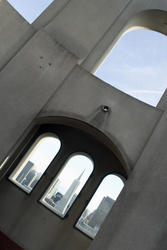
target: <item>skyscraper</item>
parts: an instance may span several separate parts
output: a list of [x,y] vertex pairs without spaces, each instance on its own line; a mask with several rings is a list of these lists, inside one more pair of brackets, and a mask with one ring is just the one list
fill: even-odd
[[34,169],[30,171],[29,172],[26,176],[22,183],[23,186],[29,187],[35,179],[37,175],[37,173]]
[[105,218],[109,212],[113,205],[115,201],[111,198],[107,196],[108,197],[103,197],[103,198],[97,209],[90,215],[89,214],[90,218],[88,220],[88,225],[92,227],[93,228],[95,227],[100,228],[100,227],[104,221]]
[[56,209],[62,214],[63,214],[67,211],[70,206],[68,205],[70,204],[72,199],[74,200],[73,197],[75,194],[75,192],[78,187],[80,183],[81,177],[82,177],[85,170],[79,175],[79,177],[73,181],[71,185],[68,189],[65,194],[62,198],[57,204]]
[[27,176],[29,172],[32,168],[34,164],[35,163],[33,163],[30,161],[28,161],[19,174],[16,179],[17,182],[21,183],[26,176]]

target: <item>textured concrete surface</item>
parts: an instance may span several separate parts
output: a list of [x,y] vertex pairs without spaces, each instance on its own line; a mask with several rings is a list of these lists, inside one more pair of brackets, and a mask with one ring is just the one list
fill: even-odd
[[67,6],[63,10],[55,19],[46,26],[46,31],[55,39],[63,44],[67,49],[73,53],[79,58],[86,57],[93,48],[97,42],[101,39],[107,30],[110,26],[120,14],[126,6],[129,0],[120,0],[116,1],[104,0],[84,0],[86,1],[71,0]]
[[27,43],[7,65],[0,73],[0,91],[1,95],[0,102],[0,112],[2,117],[0,129],[0,135],[1,139],[0,143],[1,153],[1,161],[6,155],[24,131],[36,116],[51,96],[68,74],[75,64],[76,60],[71,54],[66,52],[59,44],[55,44],[51,38],[44,32],[40,31]]
[[32,26],[25,21],[9,4],[6,0],[1,0],[0,3],[0,71],[9,61],[26,42],[28,40],[32,37],[35,31]]
[[70,1],[71,0],[55,0],[57,1],[53,1],[43,13],[33,22],[32,26],[36,29],[40,29],[45,26],[55,18],[65,7]]
[[[59,90],[52,98],[46,107],[42,111],[41,115],[46,116],[52,115],[53,116],[65,116],[81,120],[91,124],[102,131],[104,133],[114,142],[128,161],[132,169],[155,126],[162,114],[162,111],[139,101],[131,97],[103,82],[78,66],[73,71]],[[103,113],[101,110],[101,105],[107,105],[112,110],[107,117],[103,117]]]
[[[135,26],[143,27],[167,34],[167,0],[120,0],[116,1],[112,0],[55,0],[41,16],[31,26],[4,0],[0,0],[0,113],[1,117],[0,128],[0,162],[17,149],[16,144],[24,139],[29,125],[36,122],[36,118],[50,117],[50,121],[58,116],[72,118],[91,126],[104,135],[106,139],[114,144],[127,164],[129,177],[124,189],[96,238],[92,243],[90,250],[98,249],[115,250],[167,250],[166,229],[166,216],[167,205],[166,198],[166,174],[167,157],[166,150],[167,146],[166,129],[167,118],[166,109],[167,98],[165,92],[156,109],[121,92],[98,79],[91,74],[123,33]],[[1,215],[0,230],[13,236],[15,241],[22,244],[25,249],[29,249],[31,241],[34,248],[56,249],[56,243],[54,246],[55,234],[58,239],[64,230],[65,224],[51,213],[41,206],[39,215],[38,200],[46,185],[53,175],[46,175],[38,186],[37,191],[28,196],[8,181],[8,174],[12,167],[6,161],[0,174],[1,180]],[[89,245],[88,239],[73,227],[72,234],[64,235],[63,247],[68,247],[68,239],[73,236],[78,238],[77,242],[81,241],[82,246]],[[44,224],[50,234],[45,243],[38,246],[34,235],[30,233],[27,241],[27,234],[31,229],[32,224],[38,235],[38,239],[47,235],[39,231]],[[69,217],[74,226],[77,219],[75,211],[81,213],[86,203],[82,195],[80,200],[71,211],[74,217]],[[106,105],[110,108],[108,112],[104,112],[102,105]],[[101,168],[96,180],[100,177],[105,169]],[[95,189],[95,182],[89,190]],[[10,211],[13,203],[15,210]]]

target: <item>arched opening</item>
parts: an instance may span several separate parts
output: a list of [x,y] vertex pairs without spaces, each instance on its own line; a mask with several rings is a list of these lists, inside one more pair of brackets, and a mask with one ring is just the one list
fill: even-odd
[[[4,166],[5,173],[0,182],[0,199],[1,203],[0,210],[0,218],[1,222],[0,229],[3,233],[3,228],[5,225],[7,237],[11,237],[10,232],[15,231],[15,242],[22,244],[27,248],[32,248],[31,241],[35,250],[39,245],[47,250],[50,246],[60,249],[64,249],[71,248],[75,250],[84,250],[88,248],[91,243],[91,238],[82,233],[75,226],[78,219],[83,210],[90,201],[101,181],[104,177],[110,174],[121,176],[126,179],[128,175],[128,168],[122,164],[120,160],[115,153],[119,156],[115,146],[111,145],[107,138],[101,132],[89,125],[80,121],[72,119],[59,117],[48,117],[45,119],[40,119],[26,135],[30,140],[25,140],[19,145],[20,152],[18,156],[14,155],[17,158],[12,160],[13,164],[9,166]],[[59,139],[61,143],[61,147],[58,153],[44,173],[35,187],[29,195],[25,192],[9,181],[8,177],[14,172],[22,158],[26,154],[27,150],[31,148],[40,136],[45,134],[56,135]],[[63,206],[57,206],[60,200]],[[61,201],[64,195],[67,199]],[[18,155],[19,150],[15,149]],[[84,167],[87,166],[88,172]],[[26,227],[21,226],[26,224]]]
[[113,174],[110,174],[105,177],[100,184],[92,198],[83,212],[78,221],[76,225],[77,228],[90,237],[93,238],[95,237],[103,223],[106,217],[112,208],[112,207],[116,200],[124,185],[124,184],[120,177],[117,176]]
[[75,153],[74,155],[70,156],[60,171],[47,190],[44,195],[41,199],[41,203],[60,216],[63,217],[65,216],[77,197],[83,187],[86,183],[93,170],[93,164],[94,166],[92,159],[87,155],[83,153]]
[[9,179],[19,187],[25,191],[25,192],[30,193],[38,182],[43,174],[49,166],[52,161],[59,151],[61,143],[57,136],[55,134],[51,134],[47,133],[49,134],[43,134],[37,138],[21,160],[16,168],[9,177]]
[[153,10],[151,11],[145,11],[137,15],[126,24],[121,37],[100,66],[95,73],[96,76],[120,90],[138,99],[151,105],[156,106],[165,90],[167,86],[166,73],[167,50],[166,25],[167,25],[166,21],[167,14],[163,11]]

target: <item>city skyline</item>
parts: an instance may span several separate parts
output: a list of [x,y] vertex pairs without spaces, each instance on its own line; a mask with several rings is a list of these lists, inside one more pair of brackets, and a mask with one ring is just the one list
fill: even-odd
[[78,177],[72,181],[71,182],[70,186],[66,189],[64,193],[62,193],[62,191],[60,187],[61,184],[63,185],[64,184],[65,186],[65,183],[62,183],[61,182],[59,178],[60,178],[61,175],[59,175],[51,185],[44,195],[41,199],[41,201],[43,204],[62,217],[64,217],[77,197],[77,189],[81,190],[81,189],[84,184],[84,182],[81,186],[81,181],[85,171],[85,168]]
[[35,186],[39,180],[42,175],[42,172],[40,172],[36,171],[36,167],[33,162],[29,161],[27,161],[27,162],[23,168],[18,172],[14,175],[13,176],[13,172],[10,176],[9,179],[15,183],[17,185],[23,189],[28,193],[32,191],[32,190]]
[[[25,155],[14,171],[9,178],[15,183],[21,185],[27,189],[24,191],[30,192],[42,175],[47,168],[48,168],[51,161],[55,156],[59,150],[60,146],[60,141],[55,137],[48,137],[48,136],[41,139],[34,145],[36,146],[31,146],[30,150]],[[59,172],[55,177],[54,181],[49,187],[46,192],[48,194],[53,187],[57,189],[57,185],[54,184],[59,180],[59,193],[65,196],[65,194],[73,182],[80,176],[80,182],[75,191],[76,196],[77,196],[87,181],[92,172],[94,168],[94,164],[91,158],[85,154],[76,153],[72,155],[66,161]],[[122,180],[118,176],[110,174],[108,175],[102,180],[93,197],[88,205],[88,209],[91,210],[95,209],[101,201],[99,197],[108,196],[114,200],[117,198],[124,185]],[[30,182],[30,177],[39,179],[34,183],[34,185],[31,189],[25,184]],[[24,183],[22,182],[23,178],[29,178],[29,181],[24,179]],[[29,173],[32,169],[34,173]]]
[[88,210],[88,208],[86,208],[83,212],[81,216],[77,222],[76,227],[80,230],[88,235],[89,237],[94,238],[98,232],[106,217],[110,211],[115,201],[108,196],[103,196],[102,199],[99,204],[98,207],[94,208],[94,210],[92,211]]
[[119,195],[124,186],[124,184],[120,177],[117,176],[113,174],[110,174],[105,177],[104,178],[101,182],[93,196],[89,202],[86,208],[88,210],[91,212],[96,209],[99,205],[103,197],[109,197],[113,200],[115,201]]

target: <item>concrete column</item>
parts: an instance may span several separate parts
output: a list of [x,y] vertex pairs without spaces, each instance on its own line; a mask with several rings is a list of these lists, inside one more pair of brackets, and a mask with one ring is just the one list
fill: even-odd
[[167,207],[167,139],[165,135],[167,134],[167,113],[166,110],[147,144],[137,163],[122,192],[105,222],[101,230],[92,244],[89,250],[99,250],[103,249],[108,250],[161,250],[166,250],[167,246],[167,239],[166,235],[167,229],[167,214],[166,216]]
[[11,58],[15,56],[19,49],[32,37],[35,32],[35,31],[31,25],[16,11],[15,10],[6,0],[1,0],[0,3],[0,70],[8,63]]
[[0,112],[1,116],[0,135],[1,140],[0,143],[0,162],[4,159],[9,151],[11,149],[23,132],[37,115],[49,99],[71,71],[76,63],[76,58],[71,54],[66,51],[63,47],[56,43],[43,31],[39,31],[29,41],[6,66],[0,73]]

